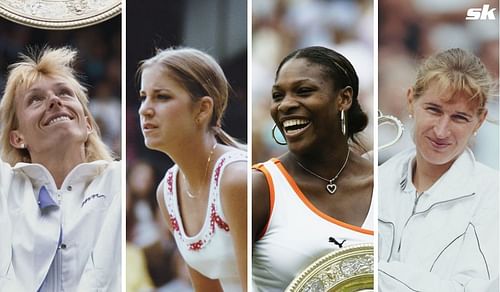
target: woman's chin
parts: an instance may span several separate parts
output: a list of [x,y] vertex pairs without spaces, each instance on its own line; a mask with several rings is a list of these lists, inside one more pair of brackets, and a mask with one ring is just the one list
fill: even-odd
[[288,146],[289,151],[295,154],[299,154],[306,153],[311,150],[311,143],[307,143],[309,142],[303,140],[299,141],[294,141],[289,143]]
[[455,154],[457,153],[446,152],[424,151],[422,151],[421,154],[425,161],[431,165],[440,166],[446,165],[451,163],[456,160],[456,159],[460,154],[461,153]]
[[154,150],[159,150],[160,144],[153,140],[154,139],[149,139],[145,138],[144,141],[145,146],[149,149]]

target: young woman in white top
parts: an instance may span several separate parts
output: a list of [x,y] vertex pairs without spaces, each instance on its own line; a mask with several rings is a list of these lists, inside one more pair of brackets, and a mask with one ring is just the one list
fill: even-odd
[[426,59],[418,69],[416,83],[407,90],[408,108],[414,122],[413,137],[415,147],[395,156],[381,166],[379,172],[379,291],[498,291],[498,218],[498,172],[476,161],[472,152],[466,145],[487,118],[486,101],[496,93],[495,85],[483,63],[471,53],[455,48],[438,53]]
[[196,49],[183,48],[163,50],[140,64],[141,84],[140,94],[141,104],[139,111],[145,143],[148,148],[164,152],[175,162],[175,166],[168,170],[157,191],[158,203],[165,219],[168,223],[181,254],[188,265],[193,285],[196,291],[246,291],[246,154],[238,143],[221,129],[221,122],[228,98],[228,84],[222,70],[212,57]]
[[373,239],[373,219],[371,213],[373,182],[372,164],[350,148],[349,142],[355,140],[356,134],[366,127],[368,119],[361,109],[358,100],[358,78],[352,65],[343,55],[323,47],[309,47],[292,52],[283,59],[277,70],[275,83],[272,89],[271,114],[276,126],[285,138],[289,151],[278,158],[259,165],[253,173],[253,280],[256,291],[283,291],[296,275],[321,256],[345,246],[362,243],[371,243]]
[[1,156],[0,167],[0,222],[2,229],[0,240],[0,291],[120,291],[121,276],[121,214],[120,163],[113,160],[108,149],[101,140],[97,126],[87,106],[88,101],[86,90],[76,79],[72,66],[77,52],[68,48],[51,49],[47,47],[36,56],[22,56],[21,62],[11,65],[0,107],[0,143]]

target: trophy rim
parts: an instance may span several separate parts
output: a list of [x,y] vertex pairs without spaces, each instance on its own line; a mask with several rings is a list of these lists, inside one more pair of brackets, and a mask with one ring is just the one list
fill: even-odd
[[310,282],[319,280],[317,277],[327,269],[340,262],[347,259],[367,255],[371,256],[371,263],[370,272],[354,273],[350,275],[328,287],[326,291],[359,291],[358,288],[365,289],[373,289],[374,284],[373,279],[373,269],[374,248],[372,243],[366,243],[364,244],[360,244],[348,246],[342,248],[329,253],[315,261],[302,271],[299,275],[294,278],[285,291],[288,292],[300,292]]
[[0,0],[0,16],[6,19],[14,22],[23,25],[39,29],[56,30],[66,30],[82,28],[103,22],[120,14],[122,10],[122,1],[118,0],[107,8],[92,14],[80,16],[75,16],[71,18],[56,20],[24,14],[6,5],[4,1]]

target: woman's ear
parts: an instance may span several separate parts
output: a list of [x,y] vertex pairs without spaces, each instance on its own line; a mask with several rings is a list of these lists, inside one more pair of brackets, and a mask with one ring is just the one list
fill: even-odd
[[86,124],[87,132],[87,136],[89,136],[93,131],[93,127],[88,116],[85,116]]
[[352,102],[353,90],[351,86],[346,86],[346,87],[340,90],[339,93],[338,98],[338,102],[337,106],[339,111],[343,110],[348,111],[351,106]]
[[484,108],[480,110],[479,116],[479,120],[474,130],[474,132],[477,132],[478,130],[484,122],[486,118],[488,113],[488,109],[486,108]]
[[200,98],[200,99],[197,103],[196,113],[195,117],[197,124],[204,124],[207,119],[209,123],[213,113],[213,108],[214,104],[212,98],[208,96],[204,96]]
[[413,87],[409,87],[407,91],[407,95],[408,109],[409,114],[413,116],[414,114],[413,110],[415,100],[414,97],[414,92]]
[[26,148],[26,147],[23,135],[17,130],[11,130],[9,134],[9,141],[12,147],[16,148],[17,149],[22,149]]

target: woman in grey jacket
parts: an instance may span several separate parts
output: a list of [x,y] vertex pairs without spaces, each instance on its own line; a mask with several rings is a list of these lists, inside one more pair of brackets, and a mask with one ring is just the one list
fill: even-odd
[[416,147],[397,155],[380,167],[379,192],[379,291],[498,291],[498,172],[476,161],[472,152],[466,145],[484,121],[487,114],[486,103],[495,88],[484,65],[476,56],[461,49],[451,49],[432,56],[423,62],[418,71],[416,82],[407,92],[409,113],[414,120],[413,139]]

